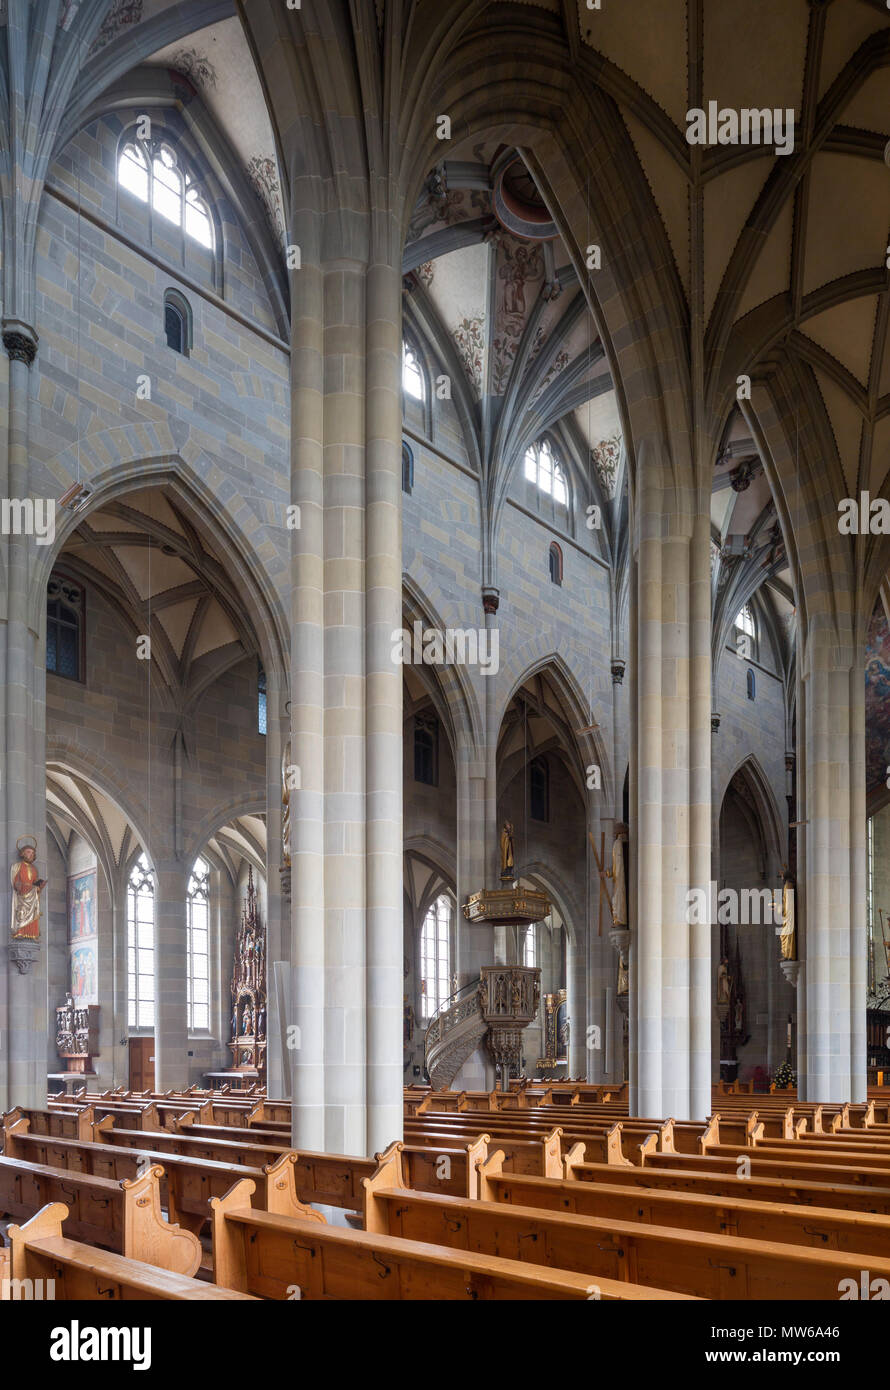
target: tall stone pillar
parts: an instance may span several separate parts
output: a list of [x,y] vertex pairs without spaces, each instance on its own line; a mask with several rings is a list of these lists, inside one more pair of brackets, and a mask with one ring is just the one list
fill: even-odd
[[638,455],[637,732],[637,898],[633,948],[636,955],[636,1027],[632,1043],[637,1053],[636,1113],[702,1119],[710,1108],[710,923],[690,920],[689,891],[700,888],[707,902],[710,871],[710,579],[708,514],[697,510],[693,496],[673,487],[670,462],[651,441],[643,440]]
[[803,939],[798,931],[798,955],[804,959],[805,992],[799,1002],[798,1018],[806,1009],[806,1067],[802,1099],[829,1102],[866,1100],[866,850],[863,652],[851,645],[841,646],[829,627],[815,626],[809,632],[802,680],[807,694],[803,709],[803,760],[805,765],[804,872],[805,877]]
[[[5,536],[6,573],[3,682],[5,686],[3,791],[6,812],[2,856],[5,902],[10,903],[10,867],[17,857],[16,840],[27,833],[37,838],[37,869],[46,877],[48,849],[44,813],[37,805],[36,788],[43,783],[35,774],[36,759],[43,760],[43,739],[37,736],[34,705],[37,636],[29,631],[28,613],[31,548],[37,543],[33,527],[27,528],[26,512],[22,513],[22,531]],[[42,909],[39,943],[12,942],[6,925],[7,967],[5,1061],[8,1104],[43,1106],[46,1092],[46,905]],[[30,377],[37,350],[37,333],[26,323],[8,319],[3,321],[3,345],[9,360],[6,464],[2,476],[2,497],[32,507],[28,458]]]
[[401,627],[401,506],[400,275],[384,257],[369,265],[362,255],[369,231],[358,219],[344,230],[339,258],[317,259],[314,218],[302,218],[302,268],[293,276],[293,500],[300,508],[300,528],[294,533],[292,606],[291,717],[294,762],[300,767],[300,789],[291,796],[292,975],[290,1044],[294,1106],[293,1139],[297,1146],[363,1154],[380,1149],[402,1132],[402,668],[393,655],[393,632]]
[[366,995],[367,1021],[367,1151],[374,1154],[402,1134],[403,1112],[402,968],[403,954],[402,706],[403,672],[392,660],[392,632],[401,626],[402,596],[401,483],[401,273],[395,259],[400,241],[394,226],[388,241],[393,253],[369,267],[367,278],[365,503],[366,609],[365,642],[366,705],[366,820],[365,843],[367,883],[366,926],[367,958]]
[[302,268],[291,276],[292,504],[299,506],[300,526],[292,530],[291,652],[290,665],[292,756],[300,771],[300,785],[291,793],[291,899],[290,990],[275,990],[282,1002],[279,1029],[285,1065],[289,1067],[292,1102],[292,1141],[295,1147],[319,1151],[325,1148],[324,1109],[325,926],[324,732],[325,672],[323,419],[324,415],[324,285],[318,255],[316,218],[295,211],[294,233],[302,252]]
[[188,1050],[187,979],[188,954],[187,947],[186,897],[190,867],[171,857],[154,863],[155,879],[155,1089],[160,1091],[188,1084],[189,1067]]

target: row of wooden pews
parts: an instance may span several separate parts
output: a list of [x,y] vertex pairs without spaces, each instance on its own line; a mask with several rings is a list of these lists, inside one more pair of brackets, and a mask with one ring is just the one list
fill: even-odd
[[[141,1184],[156,1220],[195,1242],[200,1263],[188,1274],[245,1296],[279,1299],[836,1299],[868,1269],[870,1278],[890,1281],[890,1118],[885,1097],[871,1096],[864,1106],[820,1106],[798,1102],[792,1094],[717,1093],[714,1112],[703,1124],[628,1116],[624,1088],[532,1082],[503,1093],[435,1093],[417,1086],[405,1090],[405,1138],[374,1159],[292,1151],[288,1102],[187,1091],[161,1095],[82,1095],[53,1103],[43,1112],[14,1111],[5,1117],[0,1190],[18,1201],[16,1213],[42,1201],[42,1212],[58,1211],[67,1174],[68,1234],[91,1236],[106,1257],[151,1249],[118,1240],[119,1216],[89,1228],[91,1183]],[[318,1207],[358,1212],[362,1230],[331,1224]],[[128,1198],[115,1196],[108,1208],[125,1214]]]

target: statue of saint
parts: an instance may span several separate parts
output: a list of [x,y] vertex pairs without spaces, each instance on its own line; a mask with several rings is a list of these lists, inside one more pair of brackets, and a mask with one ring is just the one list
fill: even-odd
[[[20,857],[11,865],[10,876],[13,894],[11,928],[12,940],[40,940],[40,894],[47,880],[39,878],[35,865],[37,841],[33,836],[22,836],[15,844]],[[33,841],[22,845],[22,841]]]
[[780,934],[781,959],[793,961],[797,959],[796,950],[795,897],[795,880],[786,866],[783,875],[782,908],[782,924]]
[[617,823],[615,829],[612,852],[612,870],[604,869],[604,876],[613,880],[609,904],[614,929],[626,930],[628,922],[627,899],[624,848],[628,841],[628,827],[623,823]]
[[290,810],[290,789],[288,785],[288,770],[291,764],[291,739],[288,738],[282,757],[281,771],[282,789],[282,823],[281,827],[282,843],[282,866],[289,867],[291,863]]
[[520,981],[519,977],[514,976],[511,983],[511,1010],[515,1014],[520,1013],[522,997]]
[[619,952],[618,977],[617,994],[621,997],[629,994],[629,973],[627,960],[623,952]]
[[722,959],[717,972],[717,1002],[722,1003],[729,1004],[731,992],[731,980],[728,970],[728,959],[724,956]]
[[503,826],[500,837],[501,869],[501,879],[512,880],[514,867],[514,854],[513,823],[507,819]]

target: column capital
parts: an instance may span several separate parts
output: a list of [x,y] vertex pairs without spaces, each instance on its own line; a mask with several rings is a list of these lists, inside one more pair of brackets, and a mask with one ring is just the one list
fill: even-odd
[[486,614],[497,614],[499,607],[499,590],[492,586],[483,586],[482,593],[483,609]]
[[2,334],[3,346],[11,361],[21,361],[30,367],[35,359],[39,340],[36,330],[24,321],[16,319],[3,319],[2,324]]
[[719,731],[722,715],[717,711],[711,713],[711,727],[712,733],[716,733]]
[[611,675],[614,684],[619,685],[623,684],[623,680],[626,668],[626,663],[624,659],[620,658],[616,658],[611,663]]

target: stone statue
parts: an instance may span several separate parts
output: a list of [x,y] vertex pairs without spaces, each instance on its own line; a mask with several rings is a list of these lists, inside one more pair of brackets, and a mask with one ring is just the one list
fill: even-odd
[[618,976],[617,995],[624,996],[629,994],[629,973],[627,960],[623,952],[619,952]]
[[501,869],[501,878],[512,880],[514,867],[514,854],[513,823],[507,819],[503,826],[500,837]]
[[282,823],[281,827],[282,843],[282,865],[286,867],[291,865],[290,808],[290,789],[288,785],[288,770],[291,764],[291,739],[288,738],[282,757],[281,771],[282,785]]
[[796,960],[795,881],[790,872],[786,867],[783,877],[782,906],[782,924],[780,934],[781,959],[792,961]]
[[495,993],[495,1012],[503,1012],[506,1008],[506,981],[504,975],[498,975],[496,980]]
[[35,866],[37,842],[33,836],[23,836],[15,843],[19,856],[11,867],[10,874],[13,896],[12,905],[11,934],[13,940],[40,940],[40,895],[47,881],[39,877]]
[[717,972],[717,1002],[728,1004],[730,1001],[731,989],[731,980],[728,970],[728,959],[724,956],[722,959]]
[[744,1005],[741,997],[737,997],[735,1001],[734,1014],[734,1025],[736,1033],[739,1034],[743,1031],[743,1025]]
[[616,824],[612,850],[612,870],[604,869],[604,876],[612,879],[612,886],[609,904],[614,929],[626,930],[628,922],[626,879],[624,856],[624,847],[628,841],[628,827],[623,823]]

